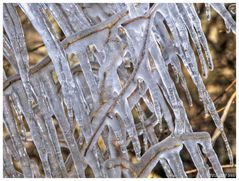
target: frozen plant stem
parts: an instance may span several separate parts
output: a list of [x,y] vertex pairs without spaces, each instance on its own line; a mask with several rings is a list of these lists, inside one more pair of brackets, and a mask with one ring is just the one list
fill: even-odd
[[[193,4],[185,3],[139,4],[77,4],[71,3],[63,4],[23,4],[5,4],[3,9],[4,31],[3,41],[4,49],[4,56],[16,73],[8,78],[7,70],[3,71],[4,85],[4,123],[11,142],[7,144],[4,137],[4,176],[11,177],[147,177],[159,162],[168,177],[188,177],[184,168],[183,155],[186,148],[198,172],[197,177],[203,178],[210,177],[209,167],[205,161],[204,156],[208,158],[217,177],[225,177],[217,156],[212,146],[210,135],[205,132],[193,132],[183,102],[180,97],[176,84],[182,87],[187,99],[189,107],[193,106],[192,98],[182,66],[184,66],[197,89],[199,97],[205,111],[210,114],[225,143],[231,165],[233,162],[233,155],[225,132],[214,104],[205,87],[202,77],[206,79],[208,75],[208,70],[212,71],[214,67],[206,37],[201,26],[201,22]],[[48,55],[36,65],[29,67],[29,58],[20,14],[21,9],[40,36],[47,50]],[[214,9],[223,18],[228,31],[236,32],[236,23],[230,13],[223,4],[217,3],[205,3],[207,19],[211,19],[211,10]],[[28,154],[25,143],[32,139],[40,158],[44,174],[36,163]],[[61,42],[55,32],[56,28],[61,29],[64,38]],[[20,173],[14,168],[13,159],[19,161],[21,168]],[[64,149],[69,149],[66,160],[63,153]],[[138,160],[133,164],[131,151]],[[164,140],[161,135],[166,132],[170,133]]]

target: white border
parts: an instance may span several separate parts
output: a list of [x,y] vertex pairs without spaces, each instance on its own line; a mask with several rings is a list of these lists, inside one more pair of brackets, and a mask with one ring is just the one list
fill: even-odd
[[[102,1],[96,0],[83,1],[71,0],[40,0],[36,1],[30,0],[2,0],[0,3],[0,37],[2,37],[3,37],[3,11],[2,13],[3,8],[2,3],[20,3],[18,2],[25,3],[73,3],[77,2],[98,3],[130,3],[137,2],[137,3],[141,2],[141,3],[145,2],[150,3],[148,2],[157,3],[171,3],[176,2],[181,3],[185,2],[198,3],[216,2],[229,3],[234,3],[239,4],[234,0],[210,0],[212,1],[206,0],[191,1],[185,0],[166,0],[168,1],[162,0],[149,0],[151,1],[143,0],[117,0],[113,1],[107,0]],[[0,132],[0,136],[2,139],[3,135],[3,100],[3,91],[1,91],[0,96],[0,115],[2,115],[2,117],[0,127],[1,131]],[[0,145],[0,153],[1,157],[0,168],[0,177],[3,177],[3,163],[2,140],[1,138]],[[2,68],[0,68],[0,90],[3,90],[3,75]],[[239,44],[238,36],[236,36],[236,55],[238,58],[239,51],[238,42]],[[0,56],[2,59],[3,55],[3,45],[2,38],[1,38],[0,45]],[[238,105],[239,101],[237,98],[236,101],[236,122],[238,117],[239,111]],[[109,180],[112,178],[87,178],[87,180],[105,180]],[[238,143],[239,137],[237,133],[236,134],[236,147],[238,153]],[[238,76],[239,65],[237,62],[236,65],[236,79]],[[72,180],[74,181],[80,179],[78,178],[64,178],[64,180]],[[36,178],[33,180],[51,180],[49,179],[51,178]],[[238,95],[239,85],[237,84],[236,83],[237,96],[238,98]],[[239,124],[236,123],[236,130],[239,130]],[[3,61],[4,60],[0,61],[0,66],[3,67]],[[238,178],[238,168],[236,168],[236,173]],[[139,180],[149,180],[146,178],[142,178],[144,179],[136,179]],[[236,162],[238,165],[238,155],[236,158]],[[238,8],[236,11],[237,15],[237,19],[238,17],[238,10],[239,12]],[[57,178],[55,179],[51,179],[52,180],[57,180],[62,178]],[[200,179],[194,178],[191,179],[195,180],[199,180]],[[238,24],[237,27],[236,32],[239,32],[238,29]],[[16,179],[18,180],[22,180],[27,178],[23,178],[21,179]],[[117,179],[113,179],[116,180],[121,180],[121,178]],[[8,180],[8,178],[4,178],[4,180]],[[208,179],[202,179],[205,180],[209,180],[210,178]],[[81,178],[80,180],[86,180]],[[184,180],[182,179],[176,179],[179,180]],[[236,180],[236,179],[231,178],[231,179]]]

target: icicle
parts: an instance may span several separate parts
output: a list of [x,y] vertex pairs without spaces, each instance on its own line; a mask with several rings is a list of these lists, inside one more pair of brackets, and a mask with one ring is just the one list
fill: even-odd
[[24,38],[24,33],[22,28],[20,19],[15,9],[12,4],[4,4],[4,9],[3,7],[4,15],[4,25],[6,32],[7,33],[13,49],[13,51],[15,54],[15,58],[16,58],[19,71],[24,88],[26,92],[29,106],[31,106],[31,104],[33,100],[33,96],[31,91],[31,87],[28,72],[29,72],[28,61],[29,63],[29,58]]
[[[183,53],[185,57],[185,60],[183,57],[183,62],[190,74],[193,79],[196,80],[198,80],[200,76],[198,70],[196,62],[194,53],[191,47],[189,40],[187,33],[186,35],[187,30],[181,19],[178,15],[179,14],[178,9],[175,8],[173,13],[170,11],[171,18],[172,17],[178,16],[177,19],[173,20],[178,31],[178,35],[181,43],[182,45]],[[176,6],[172,5],[168,5],[170,6],[168,7],[173,9]],[[198,83],[195,81],[194,81],[196,85]]]
[[31,167],[33,171],[35,178],[41,178],[41,175],[37,162],[33,159],[30,160],[31,164]]
[[191,37],[192,38],[197,50],[201,64],[202,68],[202,73],[204,78],[207,78],[207,73],[208,75],[206,64],[200,43],[198,36],[195,30],[188,14],[183,4],[179,4],[177,5],[179,13],[182,19],[187,27]]
[[127,150],[126,145],[122,132],[119,121],[114,117],[116,116],[112,116],[109,120],[108,123],[112,129],[119,144],[122,152],[123,154],[127,154]]
[[146,83],[149,88],[149,89],[152,99],[154,106],[154,111],[158,120],[159,124],[159,129],[161,133],[163,129],[162,126],[162,116],[160,102],[161,102],[160,99],[161,98],[163,97],[159,97],[158,88],[149,72],[148,73],[148,68],[145,69],[143,73],[144,73],[143,78],[143,80],[144,78]]
[[199,142],[203,147],[202,151],[206,154],[211,163],[214,170],[217,176],[220,177],[224,178],[225,176],[220,163],[218,158],[212,146],[211,139],[210,140],[210,135],[208,133],[204,133],[207,134],[209,138],[205,138],[207,139],[201,141],[201,139]]
[[[207,105],[207,108],[211,115],[217,127],[223,131],[221,132],[224,132],[222,128],[222,126],[220,122],[220,119],[215,109],[215,107],[210,97],[207,92],[200,76],[198,73],[196,66],[195,59],[195,55],[194,57],[193,51],[189,45],[188,47],[188,51],[189,53],[186,57],[191,57],[191,61],[194,61],[190,64],[192,65],[189,65],[190,61],[189,58],[186,59],[189,61],[185,61],[183,58],[184,63],[189,71],[189,74],[190,72],[192,78],[198,89],[200,97],[201,97],[204,102],[205,105]],[[232,164],[232,156],[230,147],[228,141],[226,137],[222,137],[225,138],[224,140],[228,153],[228,155],[231,161],[230,161]],[[175,23],[181,31],[178,32],[182,34],[183,35],[179,35],[185,38],[187,37],[183,32],[179,26],[181,25],[176,23],[178,22],[175,22]],[[186,46],[186,42],[185,45],[182,41],[183,46]]]
[[[180,140],[176,138],[173,138],[170,136],[165,139],[149,148],[149,149],[142,157],[140,162],[135,165],[136,173],[137,171],[137,177],[146,177],[151,171],[161,158],[165,158],[165,156],[168,156],[167,153],[170,154],[170,150],[176,152],[182,149],[182,144]],[[179,170],[175,172],[181,176],[185,175],[182,173],[185,172],[181,170],[180,161],[179,161],[177,166]],[[177,159],[177,156],[175,156],[175,159]],[[172,163],[175,164],[177,163]],[[170,166],[172,169],[171,165]]]
[[142,125],[143,129],[143,140],[145,152],[148,148],[148,144],[147,141],[149,136],[148,135],[147,131],[145,127],[144,122],[146,120],[146,116],[143,111],[139,103],[136,104],[136,109],[138,113],[139,119]]
[[84,52],[80,52],[82,53],[77,54],[77,56],[79,59],[81,68],[82,68],[83,73],[86,78],[86,81],[88,85],[91,92],[95,110],[98,106],[99,100],[99,93],[97,84],[95,80],[89,60],[87,54]]
[[148,10],[149,8],[149,4],[147,3],[131,3],[127,4],[127,7],[129,11],[129,14],[130,18],[133,18],[144,15]]
[[[65,52],[59,41],[58,41],[53,33],[53,31],[49,21],[42,11],[41,6],[42,5],[36,4],[21,4],[21,7],[38,32],[42,37],[45,45],[48,51],[48,53],[50,57],[53,62],[60,84],[61,84],[64,97],[64,101],[67,107],[68,111],[68,113],[73,113],[72,108],[75,85],[70,69]],[[70,118],[74,115],[69,115]]]
[[124,103],[121,104],[124,104],[124,110],[126,113],[127,117],[125,118],[124,119],[126,125],[126,129],[130,138],[132,139],[132,142],[135,153],[137,159],[139,160],[141,156],[141,148],[137,133],[134,122],[131,111],[130,112],[130,108],[128,104],[127,100],[124,100]]
[[23,119],[23,113],[19,106],[14,104],[13,102],[13,107],[15,111],[21,128],[21,135],[23,140],[25,141],[26,139],[26,130]]
[[78,149],[78,147],[71,131],[70,125],[65,114],[64,115],[64,111],[59,99],[57,96],[55,88],[53,85],[53,81],[48,75],[44,77],[42,77],[42,81],[45,88],[45,90],[47,93],[47,97],[51,106],[52,110],[53,110],[54,114],[59,122],[59,124],[63,133],[65,139],[69,147],[74,163],[76,170],[80,177],[85,177],[85,173],[83,167],[83,159]]
[[17,72],[19,72],[16,58],[15,59],[14,53],[12,49],[12,47],[9,40],[8,39],[6,35],[3,35],[3,54],[4,56],[9,62],[15,70]]
[[174,174],[173,174],[171,169],[167,162],[163,157],[162,159],[161,157],[160,162],[164,170],[167,177],[168,178],[175,178]]
[[[12,156],[14,160],[19,161],[20,159],[20,155],[17,150],[15,145],[14,144],[14,140],[11,134],[10,136],[10,133],[12,133],[8,131],[8,135],[11,137],[9,138],[10,137],[6,137],[6,142],[9,149],[9,152]],[[9,128],[7,128],[7,126],[5,123],[2,125],[5,125],[3,126],[9,130]]]
[[151,145],[153,145],[157,143],[158,141],[157,135],[155,133],[154,127],[153,126],[149,126],[147,127],[147,131],[149,134],[149,141]]
[[[184,120],[185,132],[192,132],[192,129],[187,116],[186,111],[183,105],[183,103],[179,96],[177,92],[176,91],[175,95],[177,99],[178,103],[178,106],[180,114],[180,119],[183,120]],[[161,78],[159,78],[158,81],[158,83],[162,91],[164,96],[165,96],[165,98],[170,106],[172,107],[171,102],[170,102],[168,94],[165,87],[162,82]],[[159,73],[155,71],[154,73],[157,74]]]
[[13,163],[12,162],[11,156],[8,151],[7,145],[4,139],[3,141],[3,158],[4,168],[7,174],[11,177],[15,178],[19,178],[23,177],[23,175],[17,171],[14,167]]
[[168,72],[164,69],[161,68],[164,67],[165,67],[165,63],[162,61],[162,57],[159,51],[159,49],[155,41],[151,40],[152,43],[150,47],[149,51],[153,59],[157,69],[162,79],[164,85],[167,89],[165,90],[167,91],[169,95],[169,99],[175,114],[176,120],[175,132],[180,133],[184,131],[184,124],[181,122],[184,121],[180,119],[180,112],[178,108],[178,102],[175,96],[175,92],[177,92],[174,84]]
[[148,11],[150,6],[149,7],[149,3],[136,3],[135,6],[137,12],[139,16],[142,15],[143,15]]
[[102,177],[101,172],[97,164],[98,162],[99,161],[95,158],[98,158],[92,153],[94,152],[90,152],[90,153],[86,155],[86,159],[89,165],[93,171],[95,178],[97,178]]
[[74,29],[69,22],[67,17],[64,12],[60,4],[50,3],[45,5],[50,9],[50,11],[56,20],[59,25],[66,36],[68,36],[72,34],[73,32],[74,34]]
[[24,177],[33,177],[33,175],[32,171],[30,167],[30,161],[23,144],[18,132],[11,110],[8,98],[5,95],[3,98],[3,108],[4,122],[6,125],[10,134],[12,140],[20,157],[20,161]]
[[136,127],[135,127],[133,118],[131,114],[131,110],[126,103],[125,105],[124,102],[121,100],[117,106],[115,108],[115,112],[123,119],[127,133],[128,133],[130,139],[132,139],[132,142],[133,146],[137,159],[140,159],[140,154],[141,150],[140,145],[137,134]]
[[[119,151],[119,149],[117,149],[117,146],[115,144],[116,139],[111,128],[109,128],[108,137],[108,142],[110,154],[110,158],[116,159],[120,157],[121,155]],[[113,177],[118,177],[118,179],[121,175],[121,172],[122,170],[119,164],[118,164],[112,168],[112,171]]]
[[[160,89],[159,89],[157,84],[156,83],[155,81],[156,86],[157,90],[158,101],[159,101],[163,116],[167,124],[170,131],[173,132],[174,128],[174,126],[172,118],[169,110],[166,103],[165,104],[164,98],[162,94]],[[150,79],[154,80],[154,76],[150,76],[153,77]],[[148,80],[147,82],[149,82]]]
[[92,49],[95,51],[93,53],[96,60],[100,65],[102,65],[105,58],[104,56],[106,56],[103,54],[105,53],[99,50],[98,49],[94,44],[92,47]]
[[3,70],[3,81],[4,83],[7,79],[6,73],[4,69]]
[[202,85],[202,86],[204,90],[203,98],[207,107],[207,109],[209,112],[214,122],[214,123],[219,130],[220,130],[223,140],[225,144],[228,155],[229,160],[231,165],[235,164],[233,162],[233,157],[231,148],[224,130],[223,125],[221,122],[220,118],[216,110],[215,106],[204,85]]
[[31,134],[34,144],[35,144],[41,160],[45,174],[46,177],[52,177],[51,172],[50,166],[48,161],[48,157],[45,146],[41,131],[39,126],[38,126],[34,116],[33,110],[30,107],[29,109],[28,101],[27,97],[24,91],[23,87],[19,87],[22,85],[19,85],[17,90],[13,87],[11,96],[14,103],[14,104],[20,108],[27,122],[30,129]]
[[223,3],[211,3],[211,5],[216,12],[217,10],[218,15],[219,13],[222,18],[223,18],[226,25],[229,31],[232,30],[233,33],[236,34],[236,23],[229,12],[228,11],[225,7]]
[[41,115],[36,115],[35,118],[38,124],[41,129],[42,135],[44,136],[42,136],[44,140],[43,139],[46,148],[46,152],[50,167],[51,167],[52,177],[56,177],[57,178],[62,177],[62,174],[58,160],[56,156],[53,144],[51,141],[51,139],[47,128],[45,124],[45,121]]
[[72,26],[75,32],[82,30],[83,30],[90,27],[90,24],[83,12],[81,7],[79,5],[72,3],[63,3],[60,5],[63,10],[63,13],[65,13],[69,20],[69,22]]
[[[204,109],[210,113],[217,127],[221,131],[231,164],[233,164],[233,156],[223,126],[200,76],[193,48],[194,44],[199,57],[202,68],[202,76],[207,77],[206,58],[209,69],[213,69],[213,65],[207,42],[193,4],[162,4],[158,5],[142,4],[130,4],[130,15],[125,4],[74,4],[21,4],[20,6],[42,38],[53,64],[47,71],[40,71],[39,79],[35,79],[33,71],[31,75],[32,87],[29,79],[28,56],[20,21],[16,9],[17,4],[4,4],[4,26],[7,36],[4,37],[4,56],[19,72],[23,84],[10,81],[11,104],[8,105],[9,112],[4,106],[4,121],[14,146],[19,155],[27,156],[14,119],[10,112],[15,111],[22,130],[24,131],[24,116],[34,143],[37,149],[46,177],[57,176],[58,163],[64,175],[85,177],[87,165],[91,168],[95,177],[146,177],[160,160],[166,173],[170,177],[187,177],[180,156],[182,145],[186,146],[198,171],[197,177],[210,177],[208,165],[204,163],[202,154],[198,144],[203,145],[203,151],[208,157],[218,177],[225,177],[208,135],[193,132],[191,127],[182,101],[179,96],[174,82],[179,83],[184,90],[190,106],[192,106],[192,99],[182,70],[180,61],[182,60],[198,90]],[[52,116],[56,117],[66,142],[61,146],[69,148],[70,154],[64,163],[55,127],[52,120]],[[211,5],[223,17],[228,30],[235,29],[235,22],[222,4]],[[162,118],[164,118],[172,134],[159,143],[154,128],[158,123],[162,129]],[[55,36],[53,28],[49,20],[48,9],[66,36],[62,42]],[[127,146],[131,141],[136,157],[142,159],[136,164],[131,164],[128,159]],[[4,175],[19,175],[12,167],[11,158],[4,161]],[[67,55],[72,53],[76,55],[81,63],[71,70],[68,62]],[[153,114],[147,119],[140,103],[143,100]],[[97,142],[102,135],[107,148],[102,153],[98,147]],[[80,129],[80,138],[76,141],[74,135],[75,119]],[[132,110],[135,106],[138,113],[140,122],[135,124]],[[54,66],[59,83],[55,84],[51,76],[51,71]],[[32,161],[30,170],[35,176],[40,175],[39,168],[35,168]],[[138,136],[143,134],[144,153],[141,157],[141,147]],[[175,82],[171,77],[169,70],[171,66],[176,78]],[[175,120],[175,127],[168,105],[172,108]],[[210,18],[210,4],[206,4],[208,18]],[[67,171],[74,163],[75,169],[67,175]],[[20,163],[25,177],[23,162],[20,157]],[[149,92],[151,96],[151,100],[147,97]],[[13,150],[9,155],[16,154]],[[148,150],[148,140],[151,146]]]
[[158,13],[156,13],[155,24],[157,31],[154,31],[156,38],[157,41],[159,42],[160,46],[165,47],[163,53],[162,51],[162,55],[166,63],[169,59],[170,61],[170,65],[171,63],[180,79],[180,82],[185,92],[187,100],[188,100],[189,106],[192,106],[192,99],[186,83],[186,81],[182,72],[180,63],[175,51],[174,52],[173,42],[170,40],[169,35],[165,26],[163,23],[163,16]]
[[133,18],[137,16],[138,15],[135,7],[134,3],[130,3],[128,4],[127,5],[127,6],[129,10],[129,14],[130,18]]
[[67,172],[65,166],[62,154],[61,155],[61,150],[58,139],[56,130],[54,124],[52,120],[52,112],[48,101],[47,100],[47,95],[45,91],[46,91],[42,82],[43,81],[38,80],[35,79],[33,82],[34,87],[36,91],[37,93],[38,91],[38,103],[42,111],[44,120],[47,127],[48,133],[49,131],[49,136],[54,148],[54,154],[56,155],[62,174],[63,177],[67,176]]
[[202,156],[201,151],[198,146],[196,142],[193,140],[188,140],[190,141],[185,141],[184,144],[186,147],[192,159],[194,164],[196,167],[198,171],[198,175],[202,178],[210,178],[210,176],[209,169],[208,169],[206,164],[205,164]]
[[178,178],[186,178],[187,176],[184,170],[182,161],[180,157],[179,152],[178,150],[173,150],[172,152],[170,151],[164,155],[164,157],[168,162],[171,168],[174,173],[174,175]]
[[210,21],[211,19],[211,14],[210,3],[205,3],[206,11],[207,20]]
[[96,145],[93,150],[93,152],[97,161],[97,165],[100,171],[102,177],[105,177],[106,173],[104,172],[103,165],[104,160],[103,159],[102,154],[98,145]]
[[86,100],[82,89],[83,89],[83,87],[81,81],[80,82],[79,77],[75,77],[76,84],[78,85],[80,97],[81,97],[83,105],[84,105],[84,109],[85,109],[87,114],[89,115],[90,113],[90,107]]
[[192,22],[193,25],[194,23],[194,27],[198,35],[199,40],[205,52],[208,62],[208,66],[211,71],[212,69],[213,71],[214,67],[211,55],[209,49],[206,37],[205,36],[202,29],[200,20],[192,4],[189,4],[185,3],[184,5]]
[[[150,111],[153,112],[154,108],[153,109],[153,105],[150,101],[147,95],[148,94],[144,94],[142,97],[144,102]],[[163,111],[163,108],[162,109]]]

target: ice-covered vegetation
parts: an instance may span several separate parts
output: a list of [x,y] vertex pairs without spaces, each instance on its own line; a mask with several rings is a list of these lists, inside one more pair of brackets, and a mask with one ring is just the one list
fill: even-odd
[[[233,164],[232,152],[225,132],[219,116],[203,82],[203,78],[207,78],[208,70],[212,71],[214,67],[207,41],[201,26],[201,22],[193,4],[171,4],[19,4],[4,4],[3,11],[4,29],[5,33],[3,39],[4,55],[18,75],[7,77],[4,73],[4,95],[3,99],[4,117],[4,124],[10,136],[12,148],[3,141],[4,175],[9,177],[86,177],[85,170],[90,167],[94,177],[147,177],[156,165],[160,163],[167,177],[187,177],[181,157],[183,146],[187,150],[198,172],[197,177],[210,177],[209,166],[203,158],[207,157],[217,177],[225,176],[217,155],[213,148],[210,135],[206,132],[193,132],[184,105],[194,106],[181,66],[185,66],[198,91],[198,96],[204,107],[205,112],[210,114],[216,126],[220,131],[225,144],[226,151],[231,164]],[[17,8],[22,10],[41,37],[49,55],[33,67],[29,67],[29,56],[25,41],[23,29]],[[214,9],[224,20],[228,32],[236,33],[236,24],[230,13],[223,4],[213,4],[206,4],[206,13],[210,21],[210,8]],[[39,155],[44,173],[40,173],[40,168],[27,154],[24,142],[29,132]],[[70,153],[66,159],[62,156],[59,137],[55,124],[59,124],[66,145]],[[164,128],[166,124],[171,133],[167,138],[160,140],[155,133],[156,126],[162,132]],[[56,22],[66,37],[62,41],[58,38],[52,25],[52,17]],[[188,102],[183,102],[180,98],[175,84],[180,84],[184,91]],[[71,54],[80,62],[71,68],[69,59]],[[129,146],[132,146],[137,162],[130,161]],[[21,171],[17,171],[14,167],[12,159],[19,160]],[[196,53],[201,61],[197,62]],[[177,79],[171,78],[172,72]],[[53,72],[58,76],[54,80]],[[77,131],[78,135],[73,134]]]

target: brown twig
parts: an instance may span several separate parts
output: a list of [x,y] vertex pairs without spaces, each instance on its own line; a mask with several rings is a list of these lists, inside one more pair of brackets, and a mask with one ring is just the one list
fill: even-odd
[[[236,97],[236,90],[232,95],[227,103],[223,112],[223,114],[221,118],[221,122],[223,125],[227,117],[229,110],[231,106],[231,105]],[[219,137],[221,133],[217,128],[214,132],[213,136],[212,137],[212,141],[215,142],[218,137]]]
[[[230,165],[222,165],[222,167],[223,169],[228,168],[236,168],[236,165],[232,165],[228,164]],[[197,169],[192,169],[194,170],[190,170],[186,171],[186,174],[190,174],[198,172],[197,171]],[[214,168],[213,167],[209,167],[210,170]]]
[[[221,93],[215,98],[213,100],[214,103],[221,97],[226,93],[236,84],[236,80],[232,80],[234,81],[230,83],[222,93]],[[203,113],[203,109],[200,109],[200,110],[197,115],[201,115]]]
[[122,96],[126,91],[129,86],[133,80],[141,64],[146,57],[147,55],[149,41],[150,33],[150,26],[152,26],[152,16],[149,16],[148,25],[146,28],[146,33],[143,46],[140,53],[138,60],[138,61],[134,70],[130,76],[128,80],[125,84],[121,90],[119,94],[113,101],[111,105],[106,112],[106,113],[102,118],[99,125],[93,133],[94,133],[89,141],[89,142],[86,148],[85,153],[84,155],[88,154],[87,153],[93,145],[93,141],[98,132],[104,124],[105,118],[108,114],[108,113],[112,112],[117,104],[117,103]]

